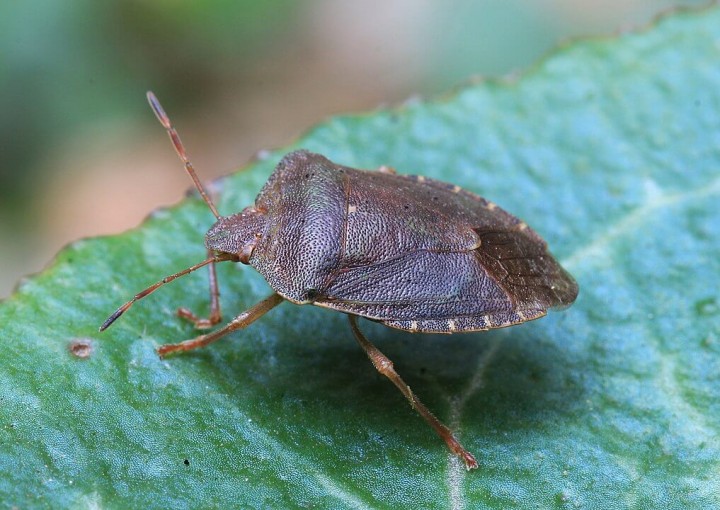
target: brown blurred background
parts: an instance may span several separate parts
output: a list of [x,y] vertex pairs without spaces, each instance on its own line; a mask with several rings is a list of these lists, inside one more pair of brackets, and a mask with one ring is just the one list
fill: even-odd
[[578,36],[606,35],[647,23],[657,13],[675,6],[702,6],[707,0],[305,0],[219,0],[179,2],[170,0],[25,0],[0,3],[0,298],[9,295],[20,276],[41,269],[64,244],[84,236],[118,233],[137,224],[153,208],[179,200],[190,184],[167,139],[145,103],[144,91],[154,89],[175,123],[202,178],[206,181],[241,167],[260,149],[282,146],[319,121],[335,113],[360,111],[397,103],[415,95],[433,96],[464,82],[473,75],[496,76],[524,68],[564,40]]

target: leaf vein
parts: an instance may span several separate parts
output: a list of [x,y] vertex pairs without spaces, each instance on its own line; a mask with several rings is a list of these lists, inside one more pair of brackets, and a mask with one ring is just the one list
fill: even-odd
[[652,215],[655,211],[673,206],[696,199],[714,195],[720,193],[720,178],[717,178],[706,185],[679,193],[667,193],[660,191],[654,194],[643,204],[621,218],[587,243],[576,250],[561,262],[563,266],[572,271],[580,263],[589,259],[593,259],[606,254],[607,247],[627,233],[637,228]]

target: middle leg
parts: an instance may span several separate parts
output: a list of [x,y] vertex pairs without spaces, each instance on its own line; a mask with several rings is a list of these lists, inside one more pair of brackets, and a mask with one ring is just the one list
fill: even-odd
[[274,293],[236,317],[229,323],[215,331],[189,340],[174,344],[165,344],[160,346],[157,350],[158,354],[162,357],[175,352],[191,350],[205,346],[221,338],[232,331],[246,327],[276,306],[285,299],[278,294]]

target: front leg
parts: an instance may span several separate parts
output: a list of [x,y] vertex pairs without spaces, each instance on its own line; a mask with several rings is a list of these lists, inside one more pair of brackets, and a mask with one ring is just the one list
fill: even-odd
[[[211,262],[209,266],[210,314],[208,318],[202,318],[196,315],[187,308],[183,307],[177,308],[177,315],[193,323],[196,329],[208,329],[219,323],[222,318],[220,307],[219,296],[220,296],[216,273],[216,266],[215,262]],[[212,257],[214,252],[208,248],[208,257]]]

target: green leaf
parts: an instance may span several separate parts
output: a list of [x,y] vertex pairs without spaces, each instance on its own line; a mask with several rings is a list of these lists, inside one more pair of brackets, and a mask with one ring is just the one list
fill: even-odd
[[[393,110],[331,119],[294,145],[322,153],[338,163],[369,169],[383,165],[456,183],[489,198],[533,225],[580,283],[580,298],[572,308],[520,326],[479,334],[440,336],[407,334],[364,321],[362,326],[430,408],[455,429],[480,462],[479,470],[467,472],[387,381],[377,374],[355,342],[342,314],[284,303],[249,328],[205,349],[160,361],[153,350],[160,344],[190,338],[197,333],[172,313],[178,305],[207,313],[207,284],[201,272],[176,281],[141,302],[101,336],[96,327],[122,302],[155,280],[205,258],[202,236],[214,219],[196,197],[152,215],[141,227],[120,236],[79,241],[62,252],[48,270],[24,282],[10,299],[0,305],[0,443],[0,498],[8,507],[210,508],[281,508],[711,508],[720,505],[720,298],[717,293],[720,270],[720,10],[670,16],[648,32],[570,45],[518,80],[474,84],[441,101],[412,103]],[[268,295],[271,289],[251,268],[227,263],[219,267],[223,309],[228,318]],[[249,204],[281,155],[280,151],[219,183],[219,210],[230,214]],[[76,339],[89,339],[93,350],[88,358],[75,357],[68,347]]]

